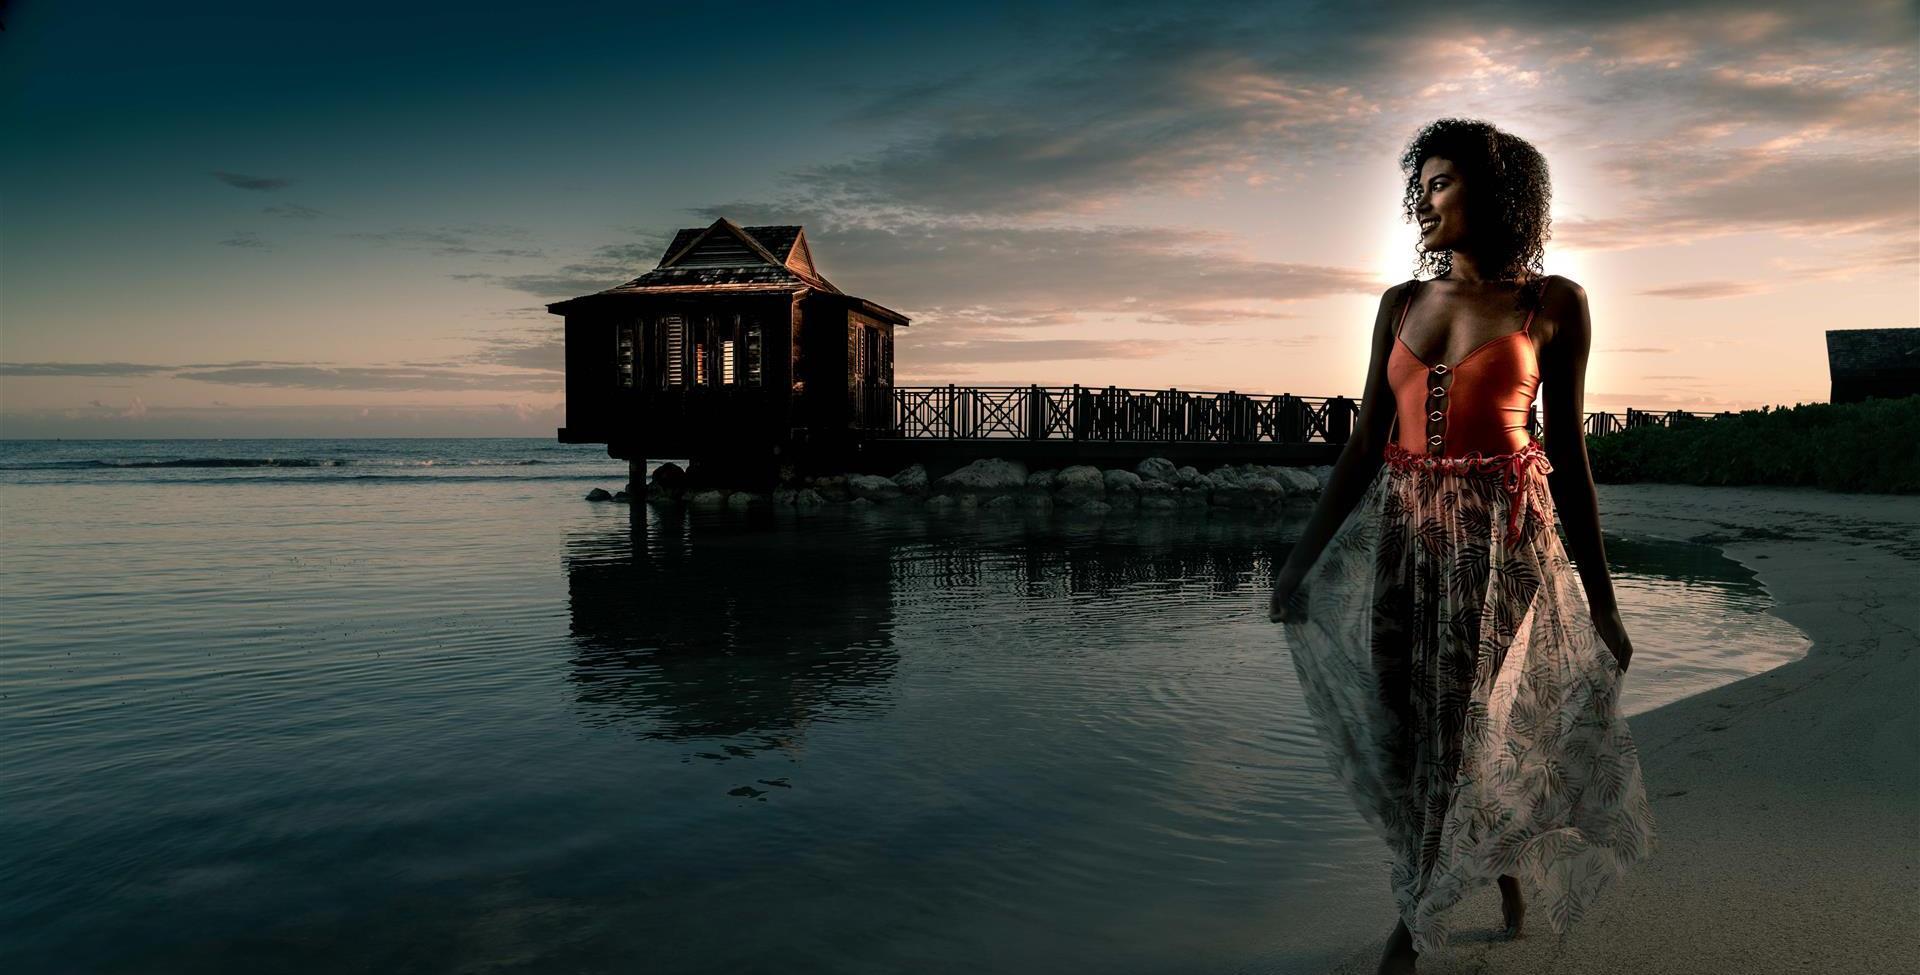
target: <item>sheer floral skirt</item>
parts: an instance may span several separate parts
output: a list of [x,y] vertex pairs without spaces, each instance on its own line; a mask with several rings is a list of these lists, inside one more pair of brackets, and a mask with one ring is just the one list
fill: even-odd
[[1633,741],[1617,707],[1622,673],[1591,620],[1588,604],[1557,532],[1546,476],[1551,469],[1537,442],[1511,454],[1446,459],[1415,455],[1389,444],[1386,462],[1297,590],[1285,637],[1329,761],[1366,818],[1387,841],[1392,857],[1391,885],[1399,913],[1423,953],[1448,940],[1447,910],[1465,895],[1504,874],[1518,878],[1532,917],[1563,937],[1604,887],[1655,849],[1656,833]]

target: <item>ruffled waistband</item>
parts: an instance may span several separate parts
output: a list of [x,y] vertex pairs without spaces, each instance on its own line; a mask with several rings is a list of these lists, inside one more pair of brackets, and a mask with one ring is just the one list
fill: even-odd
[[1384,449],[1384,460],[1389,469],[1400,474],[1471,476],[1499,476],[1510,499],[1506,543],[1512,547],[1520,538],[1522,511],[1530,511],[1543,521],[1548,518],[1529,474],[1534,468],[1545,474],[1554,470],[1539,441],[1529,440],[1527,444],[1513,452],[1487,455],[1476,451],[1457,457],[1415,454],[1390,441]]

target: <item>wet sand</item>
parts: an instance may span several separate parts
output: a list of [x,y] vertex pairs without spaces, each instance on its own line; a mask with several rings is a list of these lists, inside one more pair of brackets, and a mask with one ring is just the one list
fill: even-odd
[[[1600,488],[1602,523],[1609,533],[1709,542],[1755,571],[1775,603],[1772,612],[1808,634],[1813,644],[1805,659],[1630,718],[1660,833],[1660,849],[1617,886],[1558,944],[1538,907],[1517,942],[1499,937],[1499,893],[1490,886],[1456,907],[1453,944],[1418,964],[1425,975],[1452,973],[1657,973],[1910,972],[1920,967],[1920,639],[1920,497],[1849,495],[1802,489],[1619,485]],[[1383,873],[1375,900],[1381,937],[1356,949],[1335,973],[1372,973],[1393,920]]]

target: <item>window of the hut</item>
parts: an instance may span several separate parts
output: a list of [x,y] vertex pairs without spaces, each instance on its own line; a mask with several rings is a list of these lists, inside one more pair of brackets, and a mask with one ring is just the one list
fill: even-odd
[[762,382],[762,326],[758,320],[749,320],[745,338],[746,372],[746,383],[751,386],[760,386]]
[[668,387],[678,387],[684,385],[686,372],[686,330],[684,320],[678,316],[670,316],[662,320],[666,335],[665,373]]
[[620,323],[616,330],[616,357],[617,383],[620,387],[629,388],[635,385],[635,367],[636,323],[629,321]]
[[728,339],[720,341],[720,373],[722,385],[735,385],[735,340]]
[[863,331],[861,324],[857,322],[850,322],[848,333],[848,385],[850,390],[856,388],[865,375],[865,371],[862,356],[864,350]]

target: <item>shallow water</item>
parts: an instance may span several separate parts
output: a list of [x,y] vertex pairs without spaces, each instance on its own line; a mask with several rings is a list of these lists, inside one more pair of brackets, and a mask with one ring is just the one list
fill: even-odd
[[[1343,910],[1359,888],[1385,884],[1382,849],[1323,766],[1277,627],[1265,618],[1266,580],[1306,513],[1043,516],[846,510],[668,511],[579,501],[587,487],[619,487],[625,468],[595,451],[530,441],[233,441],[0,446],[0,742],[0,968],[10,972],[603,970],[977,971],[1310,969],[1392,922]],[[1801,657],[1805,638],[1772,616],[1750,573],[1707,547],[1608,539],[1616,586],[1637,650],[1624,695],[1630,714]]]

